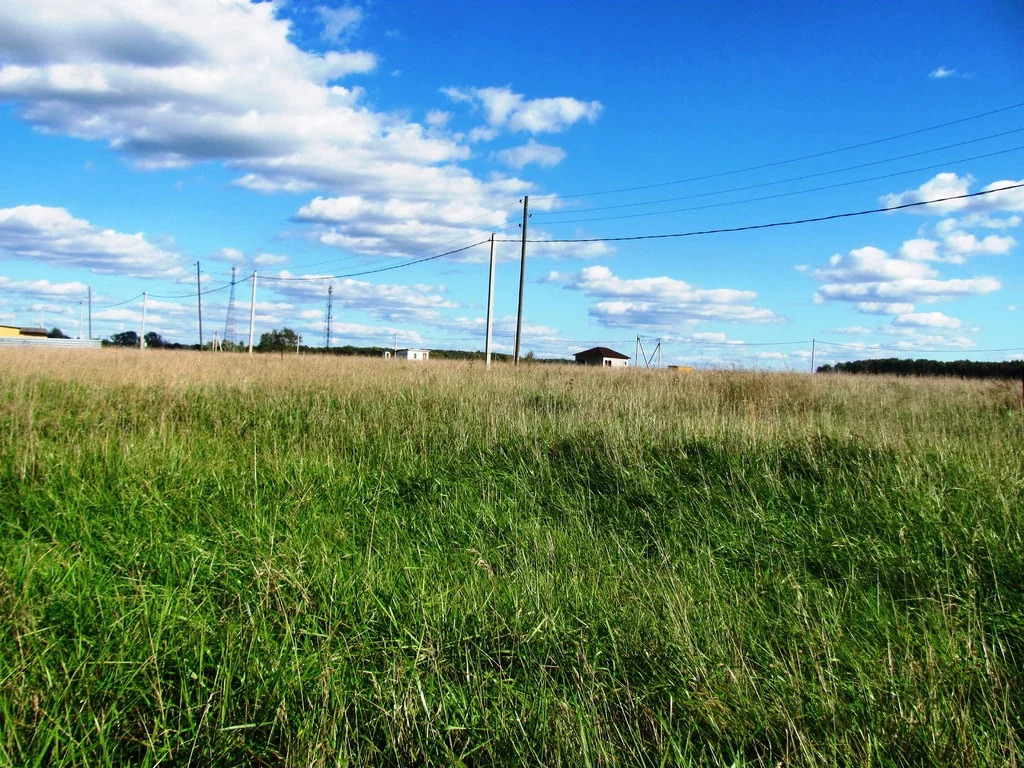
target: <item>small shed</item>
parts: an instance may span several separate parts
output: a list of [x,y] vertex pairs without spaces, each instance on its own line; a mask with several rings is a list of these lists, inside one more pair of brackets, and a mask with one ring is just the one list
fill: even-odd
[[574,354],[574,359],[577,364],[605,367],[626,367],[630,358],[628,356],[606,347],[597,346]]
[[427,361],[429,358],[429,350],[413,348],[407,349],[398,349],[393,352],[389,350],[384,351],[383,356],[386,360],[392,357],[396,359],[414,361]]

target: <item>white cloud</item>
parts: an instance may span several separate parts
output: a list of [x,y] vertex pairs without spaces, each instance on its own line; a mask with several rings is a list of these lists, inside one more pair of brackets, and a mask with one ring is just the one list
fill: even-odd
[[496,156],[502,163],[512,168],[520,169],[529,164],[534,164],[544,167],[552,167],[562,162],[566,155],[564,150],[555,146],[541,144],[532,139],[527,144],[499,151]]
[[1002,287],[998,280],[990,277],[980,277],[961,279],[940,279],[935,269],[924,262],[893,258],[880,249],[869,246],[854,250],[845,256],[838,254],[831,257],[827,266],[814,270],[813,277],[821,284],[815,296],[816,302],[835,301],[855,302],[862,312],[874,314],[908,314],[913,312],[913,303],[920,301],[928,302],[989,293]]
[[423,338],[419,332],[391,326],[374,326],[356,323],[337,322],[332,324],[331,345],[336,346],[353,341],[360,341],[367,345],[389,347],[393,344],[396,332],[398,336],[399,346],[423,345]]
[[953,68],[947,68],[944,66],[940,66],[928,74],[931,79],[944,79],[957,76],[957,70]]
[[980,239],[974,235],[963,231],[955,231],[945,235],[944,242],[947,250],[951,252],[952,256],[962,259],[967,256],[982,254],[1006,254],[1017,244],[1013,237],[1005,236],[989,235]]
[[52,283],[48,280],[44,279],[22,281],[14,280],[4,276],[0,276],[0,288],[7,294],[19,294],[27,296],[62,297],[70,297],[76,299],[84,298],[88,290],[88,286],[80,282]]
[[452,118],[452,113],[447,111],[434,109],[436,110],[429,110],[426,115],[426,123],[432,127],[439,128],[445,127]]
[[323,35],[325,39],[341,42],[348,39],[364,20],[364,13],[361,7],[344,5],[336,8],[323,6],[316,8],[323,22],[324,30]]
[[599,101],[586,102],[570,97],[527,99],[524,95],[515,93],[508,87],[465,88],[442,88],[443,93],[456,103],[470,103],[482,108],[488,125],[494,129],[503,129],[515,132],[528,132],[535,135],[542,133],[562,132],[581,120],[593,122],[598,118],[603,108]]
[[590,266],[573,275],[548,275],[547,282],[560,282],[565,288],[582,291],[586,296],[600,299],[590,307],[590,314],[603,325],[610,326],[657,328],[667,330],[692,321],[734,321],[763,323],[782,319],[767,309],[755,307],[751,303],[756,297],[756,292],[731,289],[698,289],[683,281],[667,277],[627,279],[614,275],[609,268],[602,266]]
[[849,335],[866,335],[872,333],[872,329],[864,326],[847,326],[843,327],[837,328],[835,332],[840,334]]
[[[991,212],[1024,213],[1024,187],[1002,191],[994,191],[1017,185],[1024,184],[1024,180],[1000,180],[987,185],[979,191],[991,193],[972,198],[953,200],[906,209],[910,212],[922,215],[944,215],[954,212]],[[891,208],[903,205],[965,195],[969,193],[975,178],[969,174],[963,177],[951,172],[942,172],[918,187],[898,193],[884,195],[879,199],[885,207]]]
[[259,253],[253,259],[253,263],[257,266],[276,266],[285,264],[289,259],[287,256],[268,253]]
[[244,253],[240,249],[229,247],[222,247],[210,257],[218,261],[224,261],[231,264],[239,264],[245,261]]
[[81,267],[103,274],[117,274],[138,277],[176,278],[185,274],[184,259],[178,254],[159,247],[148,241],[142,233],[127,234],[96,227],[87,221],[74,218],[66,209],[36,205],[22,205],[0,210],[0,251],[16,257],[64,267]]
[[[897,193],[883,195],[880,200],[885,207],[892,208],[903,205],[966,195],[975,178],[969,175],[961,178],[957,174],[947,172],[939,174],[916,188]],[[949,200],[944,202],[909,210],[919,213],[931,215],[938,213],[946,213],[963,209],[967,204],[967,200]]]
[[[407,322],[412,321],[433,323],[442,318],[441,310],[459,308],[459,303],[445,296],[443,287],[424,285],[379,284],[348,278],[325,278],[321,280],[295,281],[277,281],[270,279],[260,285],[268,285],[273,291],[297,302],[326,302],[328,286],[333,286],[333,299],[335,311],[347,309],[361,311],[373,317],[394,322]],[[296,277],[283,269],[278,277]],[[301,277],[315,277],[309,274]]]
[[[241,0],[106,0],[101,3],[67,3],[60,0],[39,0],[21,7],[0,3],[0,29],[4,30],[0,99],[18,103],[21,117],[43,131],[103,142],[142,169],[170,168],[217,160],[239,173],[232,183],[255,192],[300,194],[317,191],[360,198],[370,207],[399,202],[440,210],[388,223],[394,231],[357,232],[341,226],[324,241],[370,255],[409,251],[396,243],[424,234],[422,223],[445,216],[445,205],[492,211],[530,192],[530,183],[507,177],[479,178],[458,163],[470,157],[470,144],[504,130],[537,133],[565,130],[577,122],[596,119],[602,106],[568,97],[529,99],[506,88],[448,92],[453,99],[472,102],[485,111],[491,124],[466,135],[447,132],[448,112],[429,111],[423,124],[411,121],[401,112],[380,112],[366,105],[359,86],[335,84],[336,79],[374,70],[377,58],[366,51],[305,52],[290,41],[291,23],[277,16],[282,2],[252,3]],[[327,37],[345,39],[365,18],[359,6],[318,9]],[[533,162],[553,162],[554,153],[534,151]],[[503,214],[492,227],[509,223]]]
[[940,312],[928,312],[926,313],[911,313],[898,315],[893,321],[894,326],[938,328],[959,328],[963,325],[959,319],[948,316]]
[[859,302],[856,306],[858,311],[865,314],[878,315],[889,315],[908,314],[914,312],[915,308],[914,304],[897,302],[888,303],[884,302]]
[[887,341],[883,346],[894,346],[900,349],[938,350],[943,349],[968,349],[974,346],[974,340],[960,333],[951,332],[945,333],[931,326],[924,330],[920,327],[903,327],[894,325],[881,329],[889,336],[895,338],[895,341]]
[[966,231],[950,228],[958,223],[955,219],[946,219],[935,227],[941,241],[924,238],[916,238],[903,242],[899,253],[902,258],[912,261],[921,262],[925,261],[964,264],[968,257],[980,255],[999,255],[1008,253],[1016,244],[1016,240],[1010,236],[990,235],[980,238]]

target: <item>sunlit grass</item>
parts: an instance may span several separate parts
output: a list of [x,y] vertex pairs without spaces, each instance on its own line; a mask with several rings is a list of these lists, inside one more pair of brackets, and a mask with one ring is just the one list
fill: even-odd
[[1022,742],[1024,428],[1015,384],[756,373],[610,371],[540,366],[486,370],[478,364],[158,352],[1,350],[0,362],[0,765],[377,765],[381,764],[1016,765]]

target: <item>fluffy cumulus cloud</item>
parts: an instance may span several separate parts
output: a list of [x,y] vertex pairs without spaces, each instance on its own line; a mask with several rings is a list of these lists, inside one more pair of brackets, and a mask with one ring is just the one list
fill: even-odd
[[837,254],[831,257],[827,265],[812,271],[812,276],[821,284],[815,296],[817,302],[840,301],[856,303],[861,311],[872,314],[908,314],[913,311],[913,304],[920,301],[929,302],[990,293],[1001,288],[999,281],[991,277],[980,277],[941,279],[935,269],[924,261],[892,257],[879,248],[868,246],[851,251],[846,255]]
[[142,233],[128,234],[100,228],[83,219],[78,219],[63,208],[34,205],[24,205],[0,210],[0,254],[42,262],[57,266],[86,268],[100,274],[116,274],[140,277],[177,278],[185,274],[184,259],[178,254],[151,243]]
[[899,327],[930,328],[942,328],[953,329],[962,327],[962,323],[959,319],[948,316],[940,312],[928,312],[924,313],[908,313],[898,315],[893,321],[893,325]]
[[60,298],[67,298],[80,299],[84,298],[88,290],[88,286],[79,282],[53,283],[46,279],[28,280],[16,280],[0,275],[0,289],[7,295],[17,295],[29,297]]
[[954,68],[948,68],[944,66],[939,66],[928,74],[931,79],[936,79],[940,80],[958,76],[957,70]]
[[1024,213],[1024,185],[1024,180],[998,180],[983,187],[978,191],[987,193],[973,198],[947,200],[943,199],[970,194],[976,179],[969,174],[962,177],[950,171],[938,174],[918,187],[901,192],[883,195],[880,200],[885,207],[894,208],[903,205],[939,200],[944,202],[918,206],[906,210],[921,215],[947,215],[955,212],[970,213],[999,211],[1013,213]]
[[767,309],[754,306],[756,292],[726,288],[712,289],[697,288],[681,280],[668,277],[658,277],[627,279],[615,275],[608,267],[595,265],[585,268],[576,274],[564,275],[554,272],[548,275],[544,282],[560,284],[568,289],[582,291],[586,296],[598,299],[590,308],[590,315],[606,326],[659,329],[668,332],[682,325],[703,321],[725,321],[762,323],[780,320],[779,316]]
[[502,163],[512,168],[520,169],[527,165],[534,164],[543,167],[554,167],[563,161],[566,155],[564,150],[556,146],[541,144],[532,139],[527,144],[499,151],[496,156]]
[[[332,278],[297,280],[275,280],[269,276],[261,278],[267,282],[260,284],[293,301],[303,303],[315,302],[327,304],[328,287],[333,287],[332,295],[335,311],[347,309],[364,312],[372,317],[393,322],[407,322],[436,323],[442,316],[442,311],[458,308],[460,304],[446,296],[443,287],[423,285],[380,284],[348,278]],[[297,277],[286,271],[282,271],[275,277],[290,278]],[[302,275],[307,278],[316,276]]]
[[[332,243],[358,251],[368,239],[367,255],[415,249],[393,247],[394,240],[418,235],[449,206],[478,210],[500,209],[532,190],[530,184],[507,175],[481,179],[459,164],[471,154],[465,136],[446,130],[449,114],[436,109],[420,124],[403,114],[378,111],[364,103],[362,89],[351,79],[375,71],[377,60],[371,52],[344,49],[343,44],[362,21],[363,12],[351,5],[318,10],[325,36],[340,49],[308,52],[294,45],[289,21],[277,15],[283,4],[227,0],[107,0],[101,3],[70,3],[65,0],[40,0],[22,6],[0,3],[0,99],[16,103],[21,117],[45,132],[104,142],[143,169],[179,167],[216,160],[237,171],[235,185],[261,192],[307,193],[317,191],[360,198],[370,207],[399,202],[426,211],[417,219],[396,214],[378,233],[349,232],[347,223],[338,222]],[[570,98],[530,99],[505,89],[476,89],[466,96],[482,106],[495,129],[535,133],[561,131],[580,121],[597,119],[601,104]],[[552,161],[550,153],[535,153],[532,162]],[[509,224],[503,214],[493,226]]]
[[468,103],[482,109],[488,126],[494,131],[491,135],[496,137],[498,129],[516,132],[527,132],[533,134],[562,132],[581,120],[592,122],[598,118],[603,108],[599,101],[583,101],[567,96],[548,98],[527,99],[523,94],[515,93],[508,87],[486,87],[482,88],[447,88],[442,91],[454,102]]

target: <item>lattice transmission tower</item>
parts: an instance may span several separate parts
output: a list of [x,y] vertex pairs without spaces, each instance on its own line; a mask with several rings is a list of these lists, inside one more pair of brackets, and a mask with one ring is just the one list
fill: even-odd
[[235,321],[235,299],[236,267],[232,267],[231,283],[223,339],[226,341],[235,342],[237,336]]
[[325,327],[324,334],[325,346],[328,350],[331,346],[332,324],[332,300],[333,286],[329,286],[327,303]]

